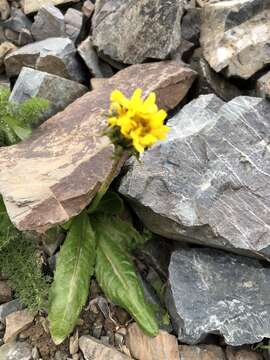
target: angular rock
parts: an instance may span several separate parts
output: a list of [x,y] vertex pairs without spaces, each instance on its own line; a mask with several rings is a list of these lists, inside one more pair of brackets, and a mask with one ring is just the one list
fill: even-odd
[[10,301],[12,298],[12,291],[10,287],[7,282],[8,281],[0,281],[0,304],[6,303]]
[[44,40],[48,38],[55,37],[66,37],[65,26],[64,16],[59,9],[52,5],[45,5],[47,6],[42,6],[35,17],[35,20],[32,26],[31,31],[33,36],[36,41]]
[[5,20],[9,17],[10,13],[10,8],[9,4],[7,0],[0,0],[0,18],[1,20]]
[[23,307],[17,299],[16,299],[7,303],[0,305],[0,322],[5,323],[6,319],[7,316],[13,313],[23,309]]
[[90,1],[92,0],[88,0],[84,1],[82,8],[82,11],[85,17],[90,18],[92,15],[94,11],[95,7],[95,5]]
[[175,336],[171,335],[164,331],[160,330],[158,335],[155,337],[150,337],[144,334],[135,322],[129,326],[128,331],[127,345],[130,350],[131,354],[135,359],[140,360],[179,360],[179,353],[177,340]]
[[256,343],[270,336],[270,325],[268,320],[270,313],[268,286],[270,282],[270,269],[262,266],[258,260],[229,254],[218,250],[203,248],[195,249],[175,251],[172,255],[169,270],[169,277],[166,302],[174,326],[178,333],[178,339],[186,343],[195,344],[202,341],[209,334],[218,334],[223,335],[226,343],[233,346]]
[[256,87],[256,95],[265,98],[270,98],[270,72],[267,72],[266,74],[262,76],[257,80]]
[[73,8],[69,8],[66,13],[64,18],[65,20],[65,30],[68,37],[75,43],[81,31],[83,23],[83,13]]
[[42,6],[47,5],[55,5],[55,6],[63,4],[70,3],[78,2],[78,0],[35,0],[23,0],[21,1],[23,9],[23,10],[25,14],[29,14],[38,11]]
[[226,354],[227,360],[263,360],[264,358],[262,354],[260,353],[249,350],[244,349],[240,349],[228,346],[226,349]]
[[4,338],[4,342],[6,343],[10,341],[15,338],[18,334],[26,329],[30,326],[34,319],[34,316],[27,310],[22,310],[9,314],[6,318],[6,326]]
[[241,253],[269,258],[270,242],[270,205],[269,192],[270,160],[267,134],[270,130],[270,103],[263,99],[252,97],[237,97],[226,104],[214,95],[204,95],[191,102],[168,122],[171,129],[168,140],[153,147],[142,156],[141,162],[134,162],[128,166],[128,171],[121,183],[120,192],[128,198],[137,214],[151,231],[167,238],[187,241],[231,250]]
[[101,87],[85,95],[76,101],[62,112],[45,122],[30,139],[17,145],[0,149],[0,191],[3,196],[10,218],[19,229],[43,230],[53,226],[58,223],[62,223],[80,212],[93,198],[103,182],[109,180],[117,173],[118,163],[111,159],[113,148],[107,137],[100,136],[107,123],[104,113],[108,108],[110,94],[113,89],[118,88],[129,97],[137,87],[144,89],[145,95],[152,91],[156,93],[159,106],[166,109],[172,109],[183,99],[195,78],[195,73],[191,70],[180,66],[173,61],[135,65],[119,72]]
[[118,351],[114,348],[110,346],[105,345],[100,341],[92,337],[88,336],[82,336],[79,340],[79,346],[84,356],[85,360],[109,360],[107,359],[114,360],[131,360],[131,358],[125,355]]
[[89,37],[83,41],[79,46],[78,48],[78,52],[91,72],[92,76],[97,77],[95,78],[111,77],[113,74],[112,68],[109,65],[98,58],[96,51],[93,45],[91,37]]
[[24,67],[20,73],[10,96],[10,101],[21,103],[33,97],[40,97],[49,100],[49,109],[45,111],[44,118],[52,116],[58,112],[65,109],[68,105],[87,92],[88,90],[85,86],[79,83],[54,75],[44,72],[25,67]]
[[16,50],[17,48],[13,43],[6,41],[0,44],[0,73],[3,73],[5,70],[4,64],[4,60],[8,53],[12,53],[11,52]]
[[182,39],[184,39],[189,42],[194,43],[194,45],[199,46],[200,35],[201,19],[201,10],[198,8],[188,8],[186,12],[182,19],[181,30]]
[[30,345],[26,342],[11,342],[6,344],[5,344],[0,347],[0,359],[3,360],[32,360],[32,349]]
[[31,30],[32,23],[29,19],[21,10],[14,7],[11,9],[11,13],[10,18],[3,22],[3,27],[14,31],[18,33],[19,33],[24,29]]
[[76,57],[76,49],[72,41],[67,38],[50,38],[45,40],[33,43],[25,46],[13,52],[5,58],[5,63],[7,74],[11,77],[19,74],[23,66],[31,67],[32,68],[77,81],[84,81],[84,75],[81,67]]
[[224,70],[228,76],[237,76],[244,79],[249,78],[266,65],[270,63],[270,53],[269,49],[270,35],[270,2],[267,0],[251,0],[245,1],[239,0],[214,3],[214,4],[204,7],[202,12],[201,45],[203,50],[204,56],[212,68],[217,72]]
[[156,59],[164,59],[179,47],[181,40],[181,19],[183,12],[183,4],[182,0],[154,0],[144,1],[130,0],[132,1],[120,0],[116,2],[113,0],[97,0],[95,6],[95,12],[93,18],[93,37],[94,45],[102,52],[115,60],[129,64],[140,63],[149,58]]
[[225,354],[222,348],[214,345],[204,345],[196,346],[180,345],[179,348],[180,356],[180,360],[227,360],[225,356]]

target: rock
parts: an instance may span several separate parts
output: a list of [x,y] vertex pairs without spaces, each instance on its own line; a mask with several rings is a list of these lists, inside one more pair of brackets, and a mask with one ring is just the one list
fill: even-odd
[[208,6],[212,4],[218,3],[224,1],[228,1],[226,0],[196,0],[196,4],[201,7]]
[[109,181],[118,171],[118,167],[122,164],[111,160],[113,148],[107,137],[100,136],[107,123],[104,113],[109,108],[109,99],[111,91],[117,87],[129,97],[135,88],[141,87],[147,95],[151,90],[156,92],[159,106],[168,110],[174,108],[185,96],[195,77],[195,73],[191,70],[180,66],[174,62],[161,62],[136,65],[119,72],[102,87],[87,94],[77,100],[63,111],[47,121],[36,131],[32,138],[15,146],[0,148],[0,191],[3,196],[10,218],[19,229],[29,229],[42,231],[59,223],[65,222],[70,218],[76,215],[89,204],[104,181]]
[[55,6],[63,4],[70,3],[78,2],[78,0],[35,0],[21,0],[22,5],[24,13],[27,14],[29,14],[38,11],[42,6],[47,5],[55,5]]
[[270,98],[270,72],[267,72],[266,74],[262,76],[257,80],[256,87],[256,95],[265,98]]
[[240,90],[220,74],[217,73],[212,70],[206,60],[202,57],[202,53],[200,48],[195,50],[190,62],[191,68],[198,72],[198,79],[195,85],[194,92],[194,97],[205,94],[210,94],[214,93],[222,99],[226,101],[232,100],[234,98],[241,95]]
[[6,303],[12,300],[12,291],[10,287],[7,282],[8,281],[0,281],[0,304]]
[[179,348],[180,356],[180,360],[227,360],[225,356],[225,354],[222,348],[214,345],[206,345],[194,346],[180,345]]
[[94,11],[95,7],[95,6],[90,0],[86,0],[86,2],[85,0],[82,7],[82,11],[85,17],[90,18],[92,15]]
[[79,83],[54,75],[44,72],[25,67],[23,67],[10,96],[10,100],[14,102],[21,103],[30,98],[35,97],[40,97],[49,100],[49,109],[45,112],[44,117],[45,118],[52,116],[58,112],[64,110],[68,105],[87,92],[88,90],[85,86]]
[[16,50],[17,48],[13,43],[6,41],[0,44],[0,73],[3,73],[5,70],[4,64],[4,60],[7,54],[11,53],[11,52]]
[[199,46],[200,37],[201,17],[201,10],[198,8],[188,8],[186,12],[182,19],[181,30],[182,39],[184,39],[189,42],[194,43],[195,46]]
[[76,54],[76,49],[72,41],[67,38],[50,38],[45,40],[37,42],[27,45],[8,55],[5,59],[5,63],[7,74],[11,77],[19,74],[23,66],[27,66],[56,75],[78,81],[84,81],[84,75],[81,67],[75,56]]
[[189,344],[195,344],[202,341],[209,334],[218,334],[223,335],[226,343],[233,346],[255,343],[270,335],[270,325],[268,321],[270,310],[268,288],[270,281],[270,269],[264,268],[257,259],[253,259],[230,254],[218,250],[203,248],[198,249],[194,248],[187,250],[183,249],[175,251],[172,255],[169,270],[169,277],[166,301],[173,325],[178,333],[179,340]]
[[226,349],[226,354],[227,360],[263,360],[264,358],[262,354],[249,350],[243,349],[239,349],[228,346]]
[[214,95],[204,95],[191,102],[168,122],[171,129],[168,140],[153,147],[141,157],[141,162],[134,162],[128,166],[128,170],[120,185],[120,192],[128,198],[138,215],[150,230],[166,238],[192,242],[226,249],[241,253],[269,258],[270,228],[269,178],[270,166],[267,134],[270,126],[270,103],[263,99],[252,97],[237,97],[226,104]]
[[31,30],[32,34],[36,41],[44,40],[48,38],[55,37],[66,37],[65,26],[64,16],[59,9],[52,5],[47,5],[41,7],[35,17],[35,20],[32,26]]
[[6,20],[10,15],[10,7],[7,0],[0,0],[0,19],[2,20]]
[[16,299],[7,303],[0,305],[0,321],[1,323],[5,323],[6,319],[7,316],[13,313],[23,309],[23,305]]
[[113,72],[111,67],[109,65],[98,58],[96,51],[93,45],[91,37],[89,37],[83,41],[78,47],[78,51],[80,55],[89,69],[92,75],[93,76],[97,78],[109,77],[113,76]]
[[270,53],[268,47],[270,40],[270,2],[267,0],[250,0],[248,1],[237,0],[233,1],[221,2],[204,7],[202,12],[201,43],[204,56],[212,68],[217,72],[224,70],[228,76],[236,76],[245,79],[249,78],[266,65],[270,63]]
[[150,337],[144,334],[135,322],[129,326],[128,331],[127,345],[130,350],[131,354],[135,359],[140,360],[179,360],[179,353],[177,340],[175,336],[171,335],[164,331],[160,330],[158,335],[155,337]]
[[76,42],[80,34],[82,28],[83,22],[83,13],[73,8],[69,8],[66,13],[64,18],[65,18],[65,30],[67,34],[73,42]]
[[114,360],[130,360],[131,358],[123,354],[111,346],[105,345],[100,341],[92,337],[88,336],[82,336],[79,340],[79,345],[80,349],[83,353],[85,360],[109,360],[107,359]]
[[34,316],[27,310],[22,310],[9,314],[6,318],[6,326],[4,338],[4,342],[6,343],[10,341],[15,338],[18,334],[28,328],[32,323],[34,319]]
[[183,11],[183,5],[182,0],[154,0],[144,1],[130,0],[132,1],[120,0],[116,2],[114,0],[97,0],[95,6],[95,12],[93,18],[93,41],[98,50],[115,60],[129,64],[140,63],[147,59],[165,59],[171,53],[177,49],[181,42],[181,19]]
[[6,344],[5,344],[0,347],[0,359],[3,360],[32,360],[32,350],[30,345],[26,342],[11,342]]

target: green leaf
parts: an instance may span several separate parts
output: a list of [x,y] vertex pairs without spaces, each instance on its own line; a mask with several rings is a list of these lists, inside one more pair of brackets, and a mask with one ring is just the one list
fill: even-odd
[[124,206],[123,201],[117,193],[110,191],[108,191],[101,200],[96,210],[96,212],[101,212],[106,214],[113,215],[121,214],[124,210]]
[[145,300],[143,291],[139,282],[136,271],[130,256],[126,250],[122,245],[122,241],[128,234],[119,236],[122,230],[113,221],[108,221],[108,217],[101,217],[100,219],[96,219],[94,228],[96,233],[97,245],[97,254],[95,271],[98,282],[105,294],[113,303],[122,307],[130,313],[138,323],[145,333],[151,336],[157,335],[158,331],[158,325],[152,308]]
[[73,220],[72,225],[65,241],[61,249],[57,261],[54,282],[51,288],[50,295],[49,315],[50,329],[53,340],[56,344],[61,344],[72,331],[76,323],[82,308],[84,306],[88,296],[90,279],[93,274],[95,259],[95,236],[86,212],[83,212]]

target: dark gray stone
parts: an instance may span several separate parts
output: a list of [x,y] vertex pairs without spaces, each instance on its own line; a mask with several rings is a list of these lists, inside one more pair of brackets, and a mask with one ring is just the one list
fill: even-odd
[[32,360],[32,347],[26,342],[12,342],[2,345],[0,348],[0,359],[3,360]]
[[16,299],[7,303],[0,305],[0,322],[5,323],[5,320],[8,315],[15,312],[23,309],[23,305]]
[[93,37],[94,45],[102,52],[115,60],[129,64],[140,63],[149,58],[156,59],[164,59],[179,47],[181,40],[181,19],[184,5],[182,0],[150,0],[146,1],[128,0],[97,0],[95,6],[95,12],[93,18]]
[[215,3],[210,6],[205,6],[202,11],[201,44],[203,50],[204,56],[212,68],[217,72],[224,70],[227,76],[236,76],[247,79],[270,63],[270,53],[269,49],[270,35],[270,4],[269,0],[235,0]]
[[44,118],[47,118],[66,108],[71,103],[88,91],[88,89],[83,85],[79,83],[54,75],[29,68],[24,67],[20,73],[10,96],[10,101],[20,103],[33,97],[40,97],[49,100],[49,109],[44,113]]
[[66,37],[65,26],[64,16],[59,9],[52,5],[47,5],[41,7],[35,17],[35,20],[31,28],[32,34],[36,41],[43,40],[52,37]]
[[228,254],[214,249],[190,249],[175,251],[172,256],[169,271],[169,280],[166,300],[173,324],[177,330],[179,340],[185,343],[194,344],[201,342],[209,334],[220,334],[224,336],[226,343],[235,346],[256,343],[270,336],[270,325],[269,321],[270,311],[269,295],[270,277],[270,269],[262,267],[259,261],[235,255]]
[[187,41],[194,43],[194,45],[199,46],[201,20],[200,15],[201,17],[201,10],[198,8],[188,8],[182,20],[181,30],[182,38],[186,40]]
[[10,18],[3,22],[2,21],[2,26],[5,28],[12,30],[19,33],[20,31],[21,33],[22,29],[26,29],[31,30],[32,23],[26,15],[19,9],[13,7],[11,10],[11,13]]
[[135,211],[150,230],[162,236],[172,239],[183,240],[206,245],[223,248],[269,258],[270,232],[270,153],[269,149],[270,117],[270,103],[263,99],[251,97],[237,97],[226,104],[214,95],[204,95],[191,102],[168,122],[171,130],[167,141],[158,144],[146,152],[141,158],[141,162],[134,161],[129,164],[120,186],[120,192],[130,200]]
[[72,41],[67,38],[48,38],[48,39],[26,45],[16,51],[13,52],[5,58],[6,73],[10,76],[18,76],[23,66],[25,66],[33,68],[77,81],[84,81],[84,73],[81,66],[76,57],[76,49]]

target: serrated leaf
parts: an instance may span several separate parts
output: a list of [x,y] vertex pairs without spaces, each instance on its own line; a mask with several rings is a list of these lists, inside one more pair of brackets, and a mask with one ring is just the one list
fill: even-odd
[[83,306],[84,306],[88,296],[90,279],[93,274],[95,259],[95,235],[93,231],[87,213],[83,212],[73,220],[72,224],[66,239],[60,251],[57,261],[53,284],[50,291],[50,297],[49,314],[48,318],[50,323],[50,329],[53,340],[56,344],[61,344],[72,331],[75,326]]
[[124,209],[124,205],[123,201],[117,193],[110,191],[108,191],[101,200],[96,210],[94,211],[98,212],[113,215],[121,214],[122,213]]
[[113,222],[107,222],[104,217],[100,221],[96,219],[94,228],[96,233],[97,247],[97,254],[95,270],[98,282],[105,294],[113,303],[122,307],[128,311],[138,323],[145,333],[151,336],[157,335],[158,331],[158,325],[152,308],[145,300],[143,291],[139,282],[132,260],[125,247],[121,246],[121,239],[118,243],[116,239],[120,239],[119,234],[119,229],[112,226]]

